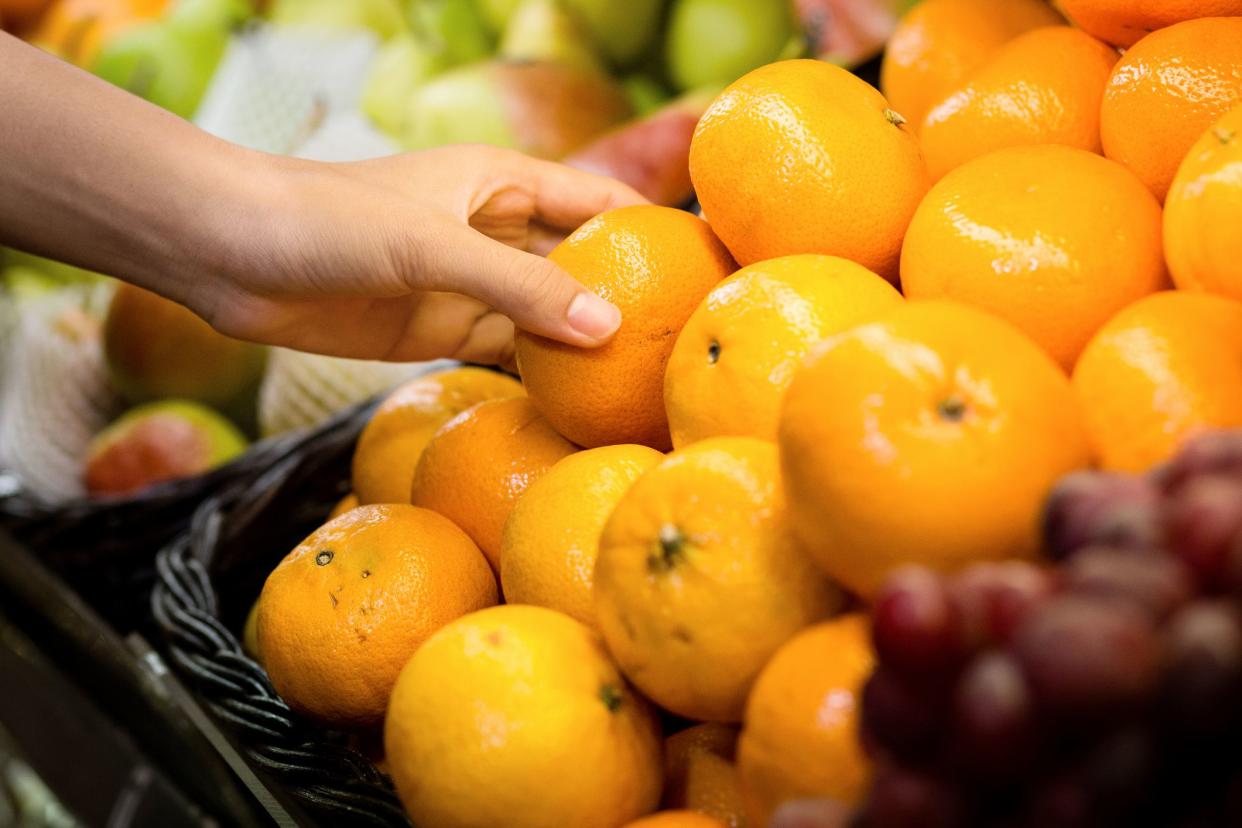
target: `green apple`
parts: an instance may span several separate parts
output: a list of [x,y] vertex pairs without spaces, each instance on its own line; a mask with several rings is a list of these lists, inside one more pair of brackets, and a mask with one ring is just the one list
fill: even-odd
[[409,17],[412,28],[442,53],[448,65],[458,65],[485,59],[491,56],[495,48],[495,39],[483,17],[475,0],[410,0]]
[[578,22],[555,0],[525,0],[509,19],[500,42],[498,56],[514,60],[543,60],[564,63],[589,71],[604,72],[604,67],[593,47],[590,36],[583,32]]
[[102,47],[91,68],[96,75],[184,118],[192,118],[227,47],[228,34],[225,30],[182,27],[168,20],[138,24],[120,33]]
[[407,29],[406,18],[400,0],[273,0],[268,17],[276,25],[294,25],[346,31],[360,29],[369,29],[385,40]]
[[419,35],[405,33],[396,36],[382,45],[374,61],[364,88],[361,103],[362,110],[380,130],[394,137],[399,137],[404,132],[409,111],[409,102],[415,90],[428,79],[448,68],[449,63],[446,57]]
[[[658,37],[665,0],[561,0],[562,5],[580,20],[586,32],[591,35],[597,48],[617,67],[629,67],[642,57],[648,45]],[[755,0],[766,4],[779,5],[782,0]]]
[[790,3],[773,0],[675,0],[667,33],[666,50],[669,72],[674,83],[679,89],[686,90],[707,86],[728,84],[755,68],[778,59],[796,34]]

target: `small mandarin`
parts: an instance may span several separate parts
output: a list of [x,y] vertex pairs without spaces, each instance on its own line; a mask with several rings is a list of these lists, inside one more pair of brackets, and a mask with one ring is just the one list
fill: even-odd
[[1061,11],[1083,30],[1113,45],[1128,48],[1150,33],[1183,21],[1203,17],[1242,16],[1242,0],[1055,0]]

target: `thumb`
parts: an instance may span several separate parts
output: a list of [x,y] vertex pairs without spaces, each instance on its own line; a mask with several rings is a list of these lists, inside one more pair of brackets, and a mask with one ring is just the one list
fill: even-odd
[[588,290],[569,274],[548,259],[507,246],[467,227],[462,227],[453,232],[450,245],[439,245],[435,260],[423,263],[425,271],[417,276],[419,287],[465,294],[481,301],[510,318],[518,328],[568,344],[583,347],[596,347],[605,343],[614,335],[621,323],[621,313],[615,305]]

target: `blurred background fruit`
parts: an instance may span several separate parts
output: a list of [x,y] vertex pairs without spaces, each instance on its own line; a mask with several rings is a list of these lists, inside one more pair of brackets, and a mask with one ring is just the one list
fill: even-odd
[[889,37],[895,31],[899,18],[923,0],[877,0],[873,2],[857,2],[853,0],[793,0],[793,8],[812,57],[845,66],[855,66],[879,55]]
[[1074,24],[1091,34],[1115,46],[1128,48],[1150,33],[1186,20],[1204,17],[1242,16],[1242,3],[1237,0],[1055,0],[1056,4]]
[[739,730],[733,725],[710,722],[693,725],[667,737],[664,746],[665,778],[661,806],[670,810],[688,810],[704,814],[718,820],[729,828],[745,828],[746,820],[735,760]]
[[785,56],[800,57],[802,44],[797,41],[791,3],[770,0],[673,0],[666,46],[670,77],[677,88],[684,90],[705,86],[721,86],[731,83],[752,70]]
[[39,18],[50,4],[50,0],[0,0],[0,22],[16,31],[23,30]]
[[724,828],[725,823],[704,814],[689,810],[675,810],[658,812],[628,823],[622,828]]
[[372,31],[381,38],[386,39],[406,30],[407,26],[405,11],[400,0],[352,0],[346,3],[335,0],[272,0],[267,16],[278,25],[294,25],[333,30],[358,28]]

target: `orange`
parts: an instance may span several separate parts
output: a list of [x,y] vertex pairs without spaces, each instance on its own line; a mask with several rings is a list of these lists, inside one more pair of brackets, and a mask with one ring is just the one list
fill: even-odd
[[327,520],[332,520],[356,508],[360,505],[357,495],[351,492],[343,497],[337,503],[328,515]]
[[665,778],[662,806],[673,810],[686,809],[705,814],[718,820],[729,828],[744,828],[746,822],[737,772],[734,762],[738,733],[737,727],[718,723],[701,723],[666,738],[664,749]]
[[33,21],[37,20],[49,4],[49,0],[0,0],[0,21],[4,21],[15,28],[21,26],[29,25]]
[[257,598],[248,613],[245,619],[242,632],[241,643],[243,651],[258,663],[262,663],[258,640],[258,614],[259,602]]
[[1242,15],[1242,0],[1056,0],[1058,6],[1076,25],[1096,37],[1120,47],[1129,47],[1151,32],[1194,18]]
[[1092,334],[1119,308],[1168,284],[1162,255],[1161,208],[1133,175],[1118,164],[1082,150],[1058,146],[1008,148],[974,160],[951,172],[934,187],[912,221],[903,252],[902,283],[908,299],[947,298],[971,304],[1007,319],[1031,337],[1068,371]]
[[676,451],[635,483],[619,502],[605,526],[594,576],[597,619],[608,646],[627,675],[656,704],[690,719],[730,722],[739,720],[752,682],[771,654],[798,630],[837,611],[843,601],[839,590],[820,574],[789,532],[775,445],[754,438],[721,436]]
[[1034,30],[1007,43],[969,77],[967,82],[929,111],[919,135],[933,181],[969,160],[1006,147],[1042,144],[1062,144],[1101,154],[1099,118],[1101,100],[1118,52],[1105,44],[1080,31],[1062,25]]
[[1043,0],[924,0],[905,15],[888,42],[881,68],[880,88],[893,107],[917,127],[922,124],[927,113],[962,84],[970,73],[1006,42],[1029,30],[1064,23],[1063,19]]
[[598,349],[580,349],[520,331],[516,341],[516,360],[527,392],[549,422],[566,437],[587,448],[623,443],[638,443],[665,451],[671,446],[663,401],[664,370],[678,333],[708,291],[736,268],[728,253],[703,220],[676,209],[647,205],[616,209],[599,215],[572,233],[549,257],[585,285],[621,308],[622,326],[611,341]]
[[902,235],[929,182],[917,142],[905,121],[875,89],[840,67],[814,60],[795,60],[775,63],[756,69],[729,86],[707,111],[696,128],[690,151],[690,173],[706,218],[741,265],[792,254],[820,253],[848,259],[895,281]]
[[1166,201],[1164,217],[1164,241],[1166,258],[1175,283],[1181,288],[1203,290],[1242,300],[1242,231],[1242,132],[1242,104],[1228,113],[1202,136],[1182,163]]
[[1088,463],[1087,439],[1068,379],[1048,356],[1010,324],[984,312],[951,302],[908,302],[874,322],[829,338],[807,358],[793,380],[783,404],[780,435],[782,465],[795,533],[826,572],[865,598],[874,594],[890,570],[908,562],[950,571],[978,561],[1034,556],[1039,546],[1039,516],[1044,497],[1061,476]]
[[734,435],[776,440],[780,400],[797,365],[810,347],[832,333],[838,332],[900,303],[900,294],[878,275],[842,258],[801,254],[747,266],[712,289],[681,332],[666,370],[664,395],[674,447],[679,448],[708,437]]
[[675,810],[658,812],[628,823],[622,828],[728,828],[724,823],[712,817],[690,810]]
[[1098,462],[1106,469],[1141,471],[1170,458],[1187,438],[1205,429],[1242,426],[1242,304],[1227,298],[1197,293],[1167,292],[1150,296],[1121,311],[1101,329],[1084,352],[1073,374],[1073,386],[1084,412],[1088,434]]
[[30,36],[31,42],[81,67],[89,67],[106,41],[133,25],[160,17],[169,5],[169,0],[57,0],[47,10]]
[[1105,154],[1133,170],[1162,202],[1181,163],[1203,132],[1242,99],[1242,17],[1215,17],[1189,20],[1152,33],[1135,44],[1114,67],[1101,108],[1101,136]]
[[464,367],[413,379],[396,389],[382,402],[360,435],[353,459],[352,474],[355,492],[362,504],[408,502],[413,474],[423,449],[436,430],[451,418],[479,402],[489,399],[521,396],[523,392],[520,383],[508,376],[481,368]]
[[738,769],[748,817],[752,825],[767,826],[775,810],[788,799],[827,798],[851,805],[861,800],[871,779],[870,766],[859,740],[860,693],[875,664],[868,620],[864,615],[852,614],[808,628],[777,651],[758,678],[747,705],[744,728],[738,746]]
[[658,802],[662,774],[658,723],[649,705],[627,685],[594,632],[570,617],[542,607],[508,605],[480,611],[447,625],[414,654],[398,679],[386,720],[385,747],[396,790],[415,824],[443,828],[502,826],[509,828],[612,828],[653,810]]
[[439,514],[407,505],[364,506],[322,526],[293,550],[270,574],[261,593],[257,618],[257,643],[273,686],[290,707],[321,722],[346,728],[373,725],[381,722],[394,684],[407,659],[429,636],[449,621],[497,602],[496,583],[480,551],[463,532]]
[[619,499],[640,476],[663,460],[664,454],[640,445],[620,445],[587,450],[562,458],[524,492],[511,511],[502,535],[500,576],[503,593],[509,603],[532,604],[556,609],[594,628],[595,624],[593,589],[595,563],[603,526]]
[[494,571],[499,572],[502,529],[514,504],[525,489],[559,460],[573,453],[577,448],[558,434],[538,413],[529,399],[523,397],[480,402],[455,417],[437,431],[424,448],[413,478],[411,503],[442,513],[467,532],[485,554]]

